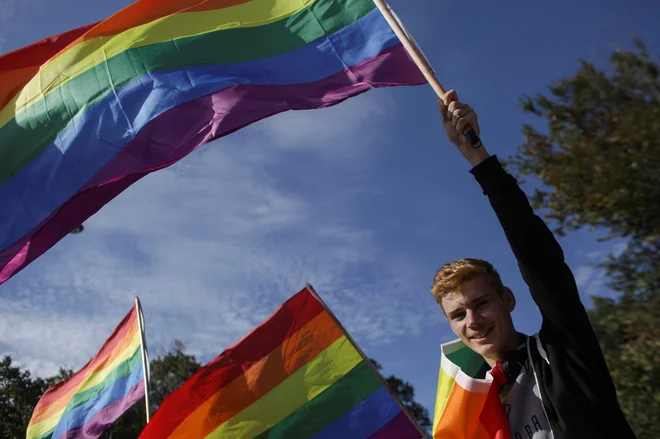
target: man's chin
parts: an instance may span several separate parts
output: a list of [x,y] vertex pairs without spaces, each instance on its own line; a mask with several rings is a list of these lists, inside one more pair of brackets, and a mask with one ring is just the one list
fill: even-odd
[[486,358],[497,358],[497,352],[498,350],[495,344],[489,343],[470,343],[469,346],[474,352]]
[[471,343],[470,346],[472,350],[479,354],[483,356],[490,354],[494,349],[494,348],[495,347],[490,344],[479,344]]

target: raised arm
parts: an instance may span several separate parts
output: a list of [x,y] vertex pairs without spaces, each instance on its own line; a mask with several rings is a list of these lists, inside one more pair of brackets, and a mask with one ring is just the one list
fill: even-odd
[[[597,369],[604,364],[597,341],[580,298],[573,274],[565,262],[562,249],[543,220],[535,214],[526,196],[513,177],[504,170],[496,156],[490,156],[483,145],[475,149],[460,135],[469,125],[479,133],[477,114],[468,106],[459,102],[455,92],[451,91],[439,103],[443,119],[443,126],[449,138],[473,167],[471,171],[481,186],[496,214],[519,265],[520,270],[543,317],[542,332],[542,341],[559,343],[573,348],[591,359],[596,359]],[[544,341],[543,332],[549,336]]]

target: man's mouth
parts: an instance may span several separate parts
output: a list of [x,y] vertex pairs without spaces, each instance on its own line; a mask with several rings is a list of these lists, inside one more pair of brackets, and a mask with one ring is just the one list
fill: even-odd
[[484,340],[490,333],[492,331],[493,327],[492,327],[485,332],[476,334],[470,337],[471,340],[478,341]]

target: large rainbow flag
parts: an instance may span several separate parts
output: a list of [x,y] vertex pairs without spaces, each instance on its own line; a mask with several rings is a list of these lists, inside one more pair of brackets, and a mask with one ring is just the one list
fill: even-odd
[[286,302],[266,321],[199,371],[184,384],[166,398],[143,431],[140,438],[169,439],[179,438],[184,439],[218,438],[227,439],[305,439],[410,439],[423,437],[416,425],[402,408],[378,373],[373,369],[310,287],[306,287]]
[[315,109],[330,106],[376,87],[422,84],[426,81],[371,0],[139,0],[106,20],[61,34],[0,57],[0,259],[0,283],[6,281],[119,194],[146,174],[173,164],[198,147],[259,120],[287,110]]
[[433,439],[510,439],[510,435],[508,423],[493,377],[488,373],[484,379],[477,378],[477,374],[484,364],[483,357],[472,351],[460,339],[443,344],[441,348],[441,363],[439,374],[433,428]]
[[26,439],[92,439],[100,437],[104,430],[129,408],[144,396],[145,390],[137,307],[134,307],[130,313],[125,317],[96,355],[80,370],[64,381],[48,389],[36,405],[26,433]]

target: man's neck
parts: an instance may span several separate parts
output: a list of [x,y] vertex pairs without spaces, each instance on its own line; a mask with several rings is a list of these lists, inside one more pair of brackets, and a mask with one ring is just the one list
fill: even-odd
[[519,349],[525,344],[527,337],[526,335],[522,333],[516,332],[515,335],[507,346],[505,352],[501,355],[496,358],[491,358],[483,357],[484,359],[491,368],[496,365],[497,361],[501,361],[505,359],[515,352]]

